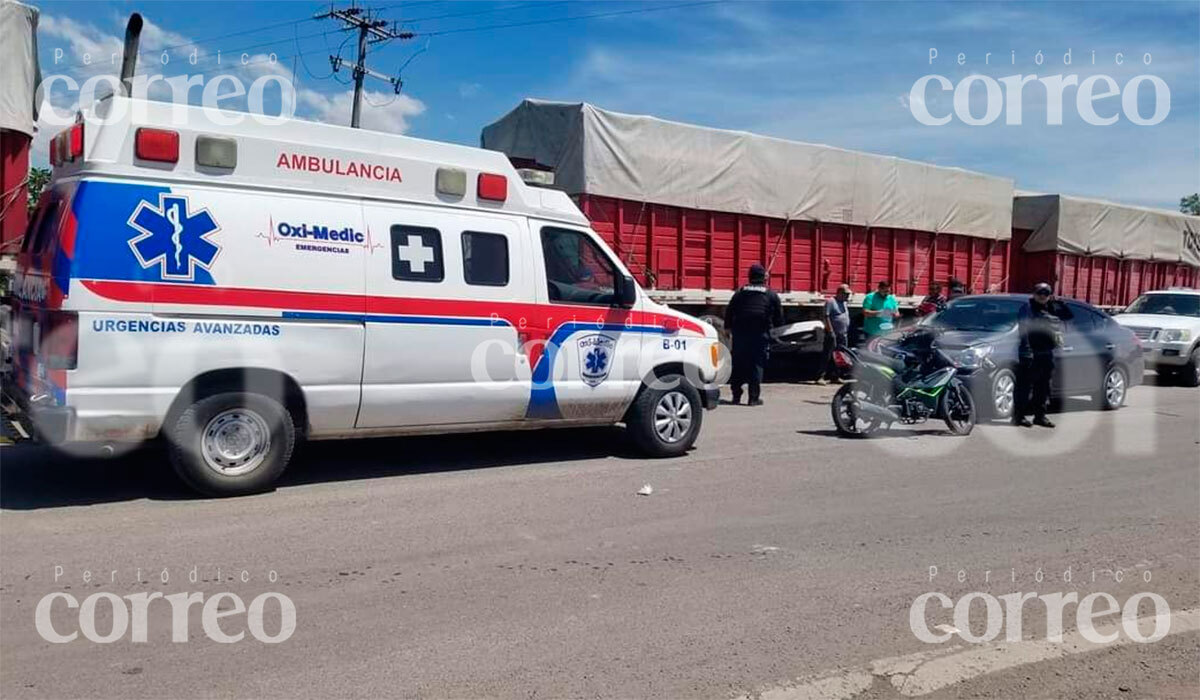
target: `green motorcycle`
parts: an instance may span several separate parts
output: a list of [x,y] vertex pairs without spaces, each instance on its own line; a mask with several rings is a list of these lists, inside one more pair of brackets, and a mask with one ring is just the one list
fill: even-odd
[[854,380],[842,386],[832,399],[831,412],[838,434],[850,437],[868,437],[885,425],[921,423],[933,417],[942,418],[952,434],[964,436],[971,433],[976,422],[976,408],[970,391],[959,375],[968,372],[937,346],[932,333],[922,333],[929,336],[927,343],[917,343],[915,350],[897,350],[891,357],[867,350],[838,349],[834,351],[834,360],[843,373],[852,373]]

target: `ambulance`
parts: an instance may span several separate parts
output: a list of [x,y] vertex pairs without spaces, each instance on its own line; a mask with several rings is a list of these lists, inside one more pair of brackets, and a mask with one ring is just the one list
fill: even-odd
[[724,355],[712,326],[651,301],[565,193],[527,184],[503,153],[297,120],[261,119],[238,113],[118,97],[102,99],[52,140],[53,176],[23,242],[12,290],[15,302],[13,379],[3,388],[31,433],[50,443],[113,447],[161,438],[174,468],[189,486],[211,496],[265,491],[279,478],[301,441],[394,435],[624,424],[634,443],[649,456],[680,456],[696,441],[705,409],[715,408]]

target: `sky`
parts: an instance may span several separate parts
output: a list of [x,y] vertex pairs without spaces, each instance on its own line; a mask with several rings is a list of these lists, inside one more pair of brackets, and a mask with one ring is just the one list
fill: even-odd
[[[1176,210],[1180,196],[1200,190],[1200,2],[936,3],[896,2],[561,2],[403,2],[376,0],[359,4],[415,33],[415,37],[371,46],[367,64],[377,71],[400,75],[404,86],[397,96],[386,82],[368,77],[363,127],[477,146],[481,129],[529,97],[595,104],[607,109],[908,158],[1012,178],[1020,190],[1074,194]],[[212,77],[227,72],[247,81],[273,73],[295,81],[297,117],[348,124],[352,100],[348,69],[331,72],[330,53],[353,61],[354,41],[335,21],[311,19],[331,6],[308,1],[144,1],[40,2],[39,47],[43,76],[66,75],[78,80],[119,70],[106,57],[119,52],[127,14],[139,10],[146,19],[139,73]],[[1090,125],[1080,115],[1074,86],[1063,91],[1062,124],[1049,124],[1047,92],[1038,82],[1023,88],[1020,110],[1000,90],[992,108],[1012,110],[1022,122],[970,125],[957,115],[944,125],[924,125],[914,115],[910,93],[916,81],[929,74],[944,76],[953,87],[974,73],[999,81],[1012,75],[1097,77],[1093,95],[1103,95],[1108,78],[1121,94],[1094,101],[1096,114],[1117,120],[1111,125]],[[977,79],[964,94],[970,118],[979,120],[989,109],[985,82]],[[935,83],[923,94],[931,115],[953,115],[952,97]],[[1130,81],[1137,75],[1154,75],[1169,91],[1169,112],[1155,125],[1137,125],[1127,112],[1145,121],[1167,105],[1150,80]],[[74,110],[79,97],[64,89],[50,91],[51,103]],[[45,163],[49,128],[35,140],[35,163]],[[165,82],[151,89],[151,98],[168,95]],[[266,111],[280,108],[269,89]]]

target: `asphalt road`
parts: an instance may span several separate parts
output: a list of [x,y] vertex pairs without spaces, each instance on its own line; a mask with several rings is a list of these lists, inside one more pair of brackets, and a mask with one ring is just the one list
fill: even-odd
[[[683,459],[647,462],[630,453],[617,429],[337,442],[307,445],[276,493],[229,500],[194,499],[176,483],[156,452],[144,451],[107,461],[77,460],[29,446],[0,447],[0,696],[16,697],[479,697],[812,697],[810,679],[833,678],[817,696],[899,697],[896,678],[870,671],[880,659],[972,649],[962,641],[925,644],[910,631],[909,609],[916,596],[939,590],[955,601],[970,592],[1110,593],[1121,603],[1142,590],[1163,596],[1174,613],[1200,609],[1200,392],[1173,387],[1138,387],[1119,413],[1093,413],[1085,402],[1069,401],[1056,432],[987,424],[967,438],[950,437],[933,425],[865,441],[836,438],[827,410],[832,387],[770,385],[763,408],[724,406],[708,415],[698,447]],[[212,642],[203,629],[200,605],[178,626],[163,601],[151,602],[146,641],[48,643],[35,629],[35,609],[46,594],[63,591],[81,600],[105,590],[121,596],[139,592],[232,592],[246,603],[265,591],[283,592],[296,606],[296,630],[281,644]],[[987,675],[969,671],[928,697],[1196,697],[1200,692],[1200,632],[1188,632],[1150,644],[1130,644],[1013,666]],[[79,614],[59,600],[49,618],[62,635],[80,628]],[[1044,607],[1029,607],[1024,616],[1024,637],[1045,637]],[[97,635],[113,628],[110,601],[97,604]],[[279,630],[278,607],[267,606],[265,635]],[[243,615],[221,621],[227,634],[247,629]],[[968,626],[977,633],[985,623],[980,603]],[[931,609],[930,624],[950,622],[949,613]],[[184,629],[190,641],[171,642]]]

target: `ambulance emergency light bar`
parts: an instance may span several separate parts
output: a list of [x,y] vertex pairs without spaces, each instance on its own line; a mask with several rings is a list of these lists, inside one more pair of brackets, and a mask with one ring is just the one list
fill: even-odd
[[[435,187],[438,194],[459,197],[466,196],[466,172],[457,168],[443,168],[437,170],[435,178]],[[477,195],[479,199],[491,201],[502,202],[507,199],[507,179],[504,175],[491,173],[479,173],[477,179]]]

